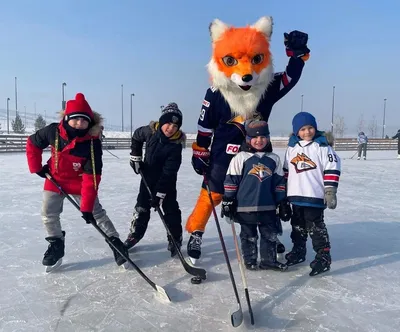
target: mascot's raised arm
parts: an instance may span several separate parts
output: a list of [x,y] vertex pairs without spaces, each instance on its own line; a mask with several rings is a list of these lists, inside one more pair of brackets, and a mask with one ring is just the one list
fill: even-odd
[[[270,50],[270,42],[273,26],[272,17],[261,17],[253,26],[239,27],[229,26],[216,18],[210,25],[210,33],[212,41],[213,53],[207,67],[213,84],[207,91],[203,101],[198,124],[198,132],[196,140],[193,144],[193,153],[192,162],[194,169],[198,174],[207,176],[208,181],[215,206],[221,202],[224,191],[223,183],[231,159],[238,151],[240,146],[245,139],[244,123],[247,119],[259,118],[267,122],[273,105],[293,88],[300,78],[305,61],[309,58],[309,50],[307,46],[308,35],[299,31],[294,31],[284,34],[284,41],[286,52],[290,59],[285,72],[274,73],[272,56]],[[188,255],[195,260],[201,256],[201,242],[205,227],[212,211],[212,206],[203,182],[199,198],[186,224],[186,229],[191,235],[188,244]]]

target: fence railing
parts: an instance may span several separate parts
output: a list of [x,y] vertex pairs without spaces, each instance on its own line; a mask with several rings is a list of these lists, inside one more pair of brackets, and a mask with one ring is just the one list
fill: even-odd
[[[25,152],[26,143],[28,135],[0,135],[0,153],[11,152]],[[375,138],[373,139],[369,139],[368,146],[368,150],[397,150],[397,140],[387,139],[381,139]],[[130,149],[131,142],[130,138],[106,138],[103,139],[103,148],[111,150],[115,150]],[[341,151],[356,150],[358,145],[357,139],[347,138],[336,138],[334,146],[336,151]],[[272,138],[273,147],[278,148],[284,148],[287,146],[288,138]],[[187,139],[186,143],[186,147],[190,147],[195,139]]]

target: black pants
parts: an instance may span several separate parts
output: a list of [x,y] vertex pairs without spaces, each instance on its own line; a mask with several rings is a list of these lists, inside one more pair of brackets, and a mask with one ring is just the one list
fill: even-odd
[[278,232],[278,228],[275,209],[274,211],[270,211],[249,213],[244,213],[240,212],[236,214],[235,221],[241,224],[241,228],[240,237],[243,257],[245,264],[256,264],[258,256],[258,231],[260,235],[260,256],[262,264],[271,265],[275,263],[276,259],[276,244]]
[[[150,203],[151,198],[142,180],[141,182],[140,187],[131,226],[131,232],[134,238],[138,240],[142,239],[145,234],[150,218],[150,212],[151,208]],[[162,204],[162,209],[164,213],[165,221],[169,228],[171,233],[175,240],[180,240],[182,233],[182,224],[181,211],[177,199],[177,190],[174,188],[168,192]],[[163,227],[161,220],[160,221],[159,227]],[[150,187],[152,187],[150,183]]]
[[310,234],[312,241],[314,251],[317,252],[321,249],[326,248],[330,248],[329,236],[324,220],[324,208],[319,208],[302,206],[292,205],[293,213],[291,221],[292,228],[291,237],[294,246],[305,247],[308,234]]

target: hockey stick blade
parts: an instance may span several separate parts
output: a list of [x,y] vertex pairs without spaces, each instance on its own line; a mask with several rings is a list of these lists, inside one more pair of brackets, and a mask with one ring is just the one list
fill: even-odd
[[[207,279],[206,278],[206,272],[203,268],[198,268],[188,263],[185,259],[180,249],[171,233],[169,228],[165,221],[165,219],[160,207],[158,206],[157,205],[156,209],[165,228],[177,252],[179,258],[185,270],[185,271],[194,276],[200,277],[203,280]],[[151,197],[152,193],[148,184],[141,170],[140,174],[144,184]]]
[[46,266],[45,271],[46,273],[50,273],[56,270],[61,266],[62,262],[62,258],[60,258],[54,265],[50,266]]
[[249,292],[247,288],[245,290],[245,295],[248,306],[248,307],[250,318],[251,325],[254,325],[255,324],[254,317],[250,301]]
[[231,314],[231,322],[233,327],[238,327],[242,324],[243,320],[243,313],[240,303],[239,305],[239,309]]

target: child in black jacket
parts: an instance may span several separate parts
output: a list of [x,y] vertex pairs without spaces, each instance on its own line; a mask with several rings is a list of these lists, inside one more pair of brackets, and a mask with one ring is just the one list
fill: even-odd
[[[176,188],[177,174],[181,164],[182,158],[182,144],[185,140],[185,134],[179,130],[182,124],[183,116],[176,103],[170,103],[162,110],[162,114],[158,122],[152,122],[148,125],[136,129],[132,137],[130,164],[136,174],[142,173],[146,180],[152,192],[151,197],[142,179],[140,184],[140,188],[135,209],[131,223],[130,232],[124,244],[128,249],[137,244],[143,237],[146,231],[150,217],[150,209],[161,205],[164,214],[165,220],[176,243],[180,247],[182,243],[182,225],[181,212],[177,200],[177,192]],[[176,250],[168,236],[168,249],[171,253],[171,257],[176,256]],[[145,142],[145,156],[142,162],[142,150]]]

